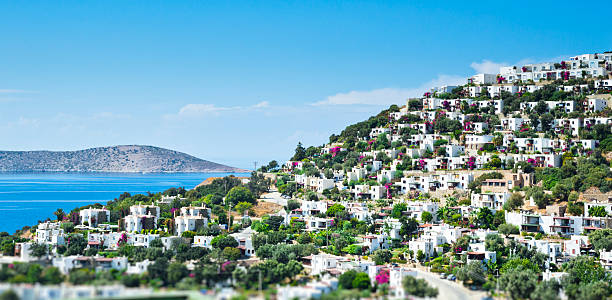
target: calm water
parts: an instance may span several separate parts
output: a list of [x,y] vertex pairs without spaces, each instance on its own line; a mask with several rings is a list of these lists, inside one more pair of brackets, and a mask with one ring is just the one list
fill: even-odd
[[[26,225],[35,225],[37,221],[48,218],[55,219],[53,213],[58,207],[67,212],[76,207],[94,203],[104,203],[117,197],[124,192],[137,193],[160,192],[172,187],[183,187],[190,189],[209,177],[217,177],[229,175],[231,173],[159,173],[143,174],[121,173],[0,173],[0,231],[6,231],[12,233]],[[245,174],[236,174],[236,176],[245,176]]]

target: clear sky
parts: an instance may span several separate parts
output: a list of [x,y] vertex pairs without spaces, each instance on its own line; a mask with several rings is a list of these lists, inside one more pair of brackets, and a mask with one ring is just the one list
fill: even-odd
[[0,6],[0,150],[72,150],[117,144],[147,144],[179,150],[201,158],[241,167],[252,167],[254,161],[287,160],[299,140],[308,145],[321,145],[347,125],[366,118],[392,103],[403,103],[405,98],[418,95],[436,84],[464,82],[466,76],[508,64],[548,61],[564,56],[612,50],[612,28],[609,21],[609,7],[603,2],[582,5],[572,1],[525,1],[465,2],[424,1],[420,4],[404,1],[375,2],[309,1],[214,2],[208,1],[1,1]]

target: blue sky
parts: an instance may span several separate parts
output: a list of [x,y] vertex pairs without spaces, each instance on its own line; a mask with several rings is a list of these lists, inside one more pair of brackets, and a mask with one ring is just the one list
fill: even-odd
[[573,11],[574,1],[457,2],[431,1],[420,3],[395,2],[287,1],[238,2],[186,1],[27,1],[1,1],[0,9],[0,150],[71,150],[116,144],[149,144],[179,150],[206,159],[241,167],[252,167],[252,161],[287,160],[299,140],[308,145],[320,145],[347,125],[366,118],[392,103],[403,103],[405,98],[418,95],[433,85],[462,82],[464,77],[502,65],[553,60],[563,56],[612,50],[612,36],[606,8]]

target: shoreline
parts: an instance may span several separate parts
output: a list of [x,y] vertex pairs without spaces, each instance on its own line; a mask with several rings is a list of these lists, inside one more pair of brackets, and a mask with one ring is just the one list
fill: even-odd
[[196,171],[123,171],[101,170],[87,170],[83,171],[77,170],[0,170],[0,174],[13,174],[48,173],[76,173],[85,174],[89,173],[94,174],[101,174],[105,173],[114,174],[179,174],[184,173],[188,174],[205,173],[205,174],[212,173],[226,173],[247,174],[252,172],[251,170],[239,169],[239,171],[218,170]]

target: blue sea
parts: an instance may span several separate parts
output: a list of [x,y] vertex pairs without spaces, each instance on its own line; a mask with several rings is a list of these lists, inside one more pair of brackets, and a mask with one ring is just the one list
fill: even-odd
[[151,192],[161,192],[171,187],[183,187],[190,190],[209,177],[220,177],[232,174],[239,176],[248,176],[248,174],[240,173],[98,173],[0,173],[0,230],[12,233],[26,225],[32,226],[36,224],[38,220],[55,219],[53,212],[60,208],[67,212],[77,207],[95,203],[103,203],[118,197],[121,193],[126,192],[133,194]]

